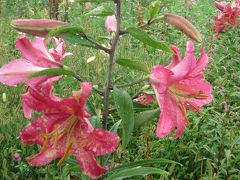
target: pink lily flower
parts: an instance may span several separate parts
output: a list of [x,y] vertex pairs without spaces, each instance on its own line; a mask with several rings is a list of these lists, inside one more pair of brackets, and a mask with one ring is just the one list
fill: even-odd
[[113,16],[107,16],[105,23],[105,27],[107,32],[109,33],[116,32],[117,28],[117,20],[115,15],[111,15]]
[[39,82],[47,79],[49,77],[32,78],[34,79],[28,80],[27,78],[30,74],[36,72],[44,70],[50,68],[58,68],[62,67],[61,60],[66,56],[72,54],[65,52],[66,45],[62,39],[55,39],[56,43],[56,48],[52,49],[47,49],[47,44],[51,40],[38,37],[35,37],[32,42],[22,33],[19,38],[16,42],[16,46],[22,54],[24,58],[18,59],[13,60],[7,64],[6,64],[0,68],[0,82],[12,86],[22,83],[26,83],[28,85],[35,84]]
[[192,41],[188,41],[186,51],[185,57],[181,60],[179,49],[175,46],[170,47],[175,53],[173,56],[172,62],[167,66],[156,65],[152,70],[150,78],[151,83],[156,95],[157,100],[160,107],[161,111],[156,133],[159,138],[162,138],[166,136],[177,127],[176,133],[174,137],[177,138],[183,134],[185,127],[188,123],[186,109],[194,110],[195,112],[199,112],[201,107],[211,102],[212,100],[212,94],[211,96],[212,87],[210,83],[204,81],[204,77],[203,72],[208,63],[208,58],[206,54],[202,48],[200,57],[196,60],[194,53],[194,46]]
[[56,165],[60,165],[71,153],[75,156],[81,167],[82,173],[94,179],[99,177],[108,170],[108,166],[102,166],[96,161],[95,156],[100,156],[112,153],[117,149],[120,140],[117,134],[98,128],[94,129],[88,120],[90,116],[87,112],[85,106],[88,97],[92,87],[91,83],[82,83],[81,91],[73,92],[72,97],[63,99],[51,94],[52,84],[53,79],[41,85],[42,87],[42,92],[30,88],[28,97],[24,103],[30,108],[43,114],[26,126],[22,131],[20,135],[22,142],[29,145],[38,144],[41,146],[40,152],[32,157],[27,158],[28,163],[34,166],[41,166],[49,164],[53,160],[57,158],[61,158]]
[[155,101],[155,98],[150,94],[145,94],[135,99],[135,101],[139,103],[139,104],[146,105],[151,103]]
[[238,1],[234,1],[232,4],[225,2],[216,2],[214,3],[216,8],[217,8],[221,11],[215,16],[215,24],[213,28],[217,34],[225,30],[225,31],[229,30],[232,26],[238,26],[238,18],[240,15],[240,4]]

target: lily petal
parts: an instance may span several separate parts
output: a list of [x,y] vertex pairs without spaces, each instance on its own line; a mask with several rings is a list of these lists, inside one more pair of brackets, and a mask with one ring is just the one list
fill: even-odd
[[172,49],[174,53],[172,58],[172,62],[167,66],[165,67],[169,69],[170,69],[177,65],[181,60],[181,56],[179,50],[177,46],[173,46],[173,44],[170,48]]
[[32,43],[30,41],[26,36],[22,34],[16,42],[16,46],[26,59],[31,62],[35,65],[43,67],[59,67],[60,65],[59,63],[54,60],[54,59],[49,53],[46,47],[46,43],[44,38],[36,37]]
[[192,41],[191,40],[187,42],[186,52],[185,56],[182,61],[180,61],[177,65],[172,68],[171,67],[171,71],[175,74],[172,77],[172,81],[177,81],[184,78],[190,71],[191,73],[192,68],[195,67],[196,61],[196,59],[194,55],[194,46]]
[[64,142],[62,139],[56,146],[52,145],[49,146],[45,149],[39,153],[31,157],[26,158],[26,159],[30,165],[35,166],[43,166],[48,164],[55,159],[62,157],[64,153]]
[[119,144],[120,140],[117,134],[103,130],[104,129],[97,128],[99,129],[94,129],[94,130],[91,134],[87,139],[86,141],[87,145],[85,147],[86,150],[94,152],[95,154],[99,156],[109,154],[115,151],[117,148]]
[[29,74],[30,75],[32,73],[44,70],[47,68],[41,68],[43,67],[36,66],[33,64],[24,59],[16,59],[3,66],[0,70],[0,82],[12,86],[22,83],[26,81]]
[[89,176],[94,179],[96,179],[106,172],[108,169],[108,167],[104,166],[100,166],[97,162],[94,156],[91,152],[85,151],[81,149],[77,149],[73,151],[76,157],[76,159],[79,163],[81,167],[82,173],[85,175]]
[[176,119],[175,110],[177,109],[176,107],[176,103],[169,94],[165,93],[163,94],[159,94],[157,98],[158,100],[159,105],[161,109],[161,111],[157,127],[156,135],[160,138],[162,138],[166,136],[171,132],[173,131],[176,126]]

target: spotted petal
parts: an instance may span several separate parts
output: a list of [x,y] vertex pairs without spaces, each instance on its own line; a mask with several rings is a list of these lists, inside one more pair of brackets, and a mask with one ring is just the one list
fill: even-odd
[[90,151],[85,151],[81,149],[75,149],[74,152],[76,159],[79,163],[81,167],[82,173],[86,175],[92,177],[90,178],[96,179],[104,174],[108,169],[108,167],[104,166],[100,166],[97,162],[93,154],[94,153],[88,152]]

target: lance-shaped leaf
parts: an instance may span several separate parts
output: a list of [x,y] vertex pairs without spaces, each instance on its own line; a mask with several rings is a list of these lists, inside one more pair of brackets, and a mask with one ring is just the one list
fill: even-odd
[[83,28],[80,26],[71,25],[67,25],[65,26],[64,26],[52,29],[49,33],[50,36],[55,36],[68,33],[75,33],[82,34],[83,32]]
[[160,9],[160,0],[155,0],[157,1],[153,1],[150,5],[149,9],[150,15],[150,19],[151,19],[155,18],[158,14]]
[[132,100],[130,96],[125,90],[114,88],[113,92],[115,104],[117,109],[118,113],[122,120],[122,128],[123,126],[122,133],[122,148],[125,149],[131,138],[134,127],[134,115],[133,104]]
[[125,178],[136,176],[143,176],[151,174],[157,174],[166,176],[170,174],[169,173],[165,171],[158,168],[150,167],[144,167],[138,166],[140,167],[128,168],[124,169],[117,172],[118,173],[113,174],[105,179],[108,180],[121,180]]
[[185,34],[192,39],[198,42],[201,42],[202,40],[200,32],[199,32],[193,24],[183,17],[178,15],[170,14],[165,14],[165,22],[166,22],[171,25],[182,31]]
[[150,69],[146,63],[139,61],[128,59],[117,59],[116,63],[123,66],[128,67],[132,69],[133,69],[144,72],[149,73],[150,73]]
[[85,14],[85,16],[109,16],[114,14],[114,12],[113,8],[112,8],[108,6],[100,6],[92,10]]
[[[94,44],[83,38],[87,36],[84,32],[83,28],[80,26],[68,25],[70,26],[65,26],[57,28],[54,29],[50,31],[48,35],[51,36],[57,36],[62,38],[70,42],[75,44],[89,47],[98,48],[98,47],[94,45]],[[90,39],[91,39],[96,42],[96,40],[91,37],[87,37]]]
[[156,165],[163,164],[163,165],[170,164],[177,164],[182,166],[182,164],[178,163],[178,162],[162,158],[157,158],[159,159],[142,160],[135,162],[133,162],[119,166],[112,169],[108,171],[103,175],[105,176],[111,174],[115,174],[115,173],[125,169],[133,168],[141,166],[152,166],[156,164]]
[[118,121],[113,125],[109,131],[112,132],[116,132],[117,133],[119,127],[122,121],[123,120],[120,120]]
[[145,123],[153,120],[157,117],[158,117],[160,111],[158,110],[160,109],[155,109],[153,110],[149,110],[141,112],[137,115],[135,119],[134,127],[135,131],[137,129]]
[[63,67],[65,68],[51,68],[36,72],[29,75],[28,78],[30,78],[42,76],[49,76],[64,75],[74,75],[74,72],[69,68],[65,66]]
[[127,29],[127,32],[132,36],[145,44],[146,44],[156,49],[160,49],[164,51],[173,53],[169,46],[166,45],[151,38],[147,33],[142,30],[138,28],[132,27],[131,27]]

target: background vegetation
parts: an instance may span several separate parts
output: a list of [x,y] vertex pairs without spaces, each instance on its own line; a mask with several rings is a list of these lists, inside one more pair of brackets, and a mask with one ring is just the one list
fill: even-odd
[[[229,31],[221,34],[219,40],[214,36],[211,27],[216,10],[212,0],[197,0],[187,8],[184,5],[184,0],[172,1],[163,0],[161,12],[172,12],[183,16],[190,20],[201,32],[203,36],[203,44],[196,44],[197,55],[201,47],[204,47],[209,56],[210,62],[205,78],[214,85],[214,100],[210,105],[202,109],[199,115],[189,112],[190,124],[181,138],[177,139],[170,138],[158,139],[155,134],[157,118],[154,119],[154,123],[147,124],[134,134],[127,151],[119,151],[113,156],[111,166],[115,166],[143,159],[164,158],[175,161],[181,164],[171,163],[159,163],[158,167],[170,173],[168,177],[153,176],[154,179],[240,179],[240,102],[240,29],[235,27]],[[59,168],[53,163],[44,168],[35,168],[28,165],[24,158],[34,154],[39,150],[37,146],[31,147],[22,145],[19,138],[19,132],[29,121],[24,118],[21,108],[20,96],[25,90],[24,86],[8,87],[0,84],[0,179],[69,179],[68,172],[79,171],[77,166],[69,166],[71,159]],[[48,0],[39,1],[35,0],[28,1],[24,0],[0,0],[0,66],[11,60],[21,56],[15,47],[15,41],[19,35],[10,27],[10,20],[17,18],[49,18]],[[106,55],[99,51],[69,44],[68,50],[75,55],[65,58],[64,63],[73,68],[90,81],[102,87],[106,78]],[[171,59],[170,55],[152,49],[127,36],[121,38],[120,45],[118,51],[118,57],[133,58],[137,60],[143,60],[150,65],[161,63],[167,64]],[[69,5],[62,3],[59,9],[59,18],[67,20],[74,24],[80,24],[90,33],[94,35],[105,35],[104,18],[84,17],[84,6],[79,4]],[[138,18],[147,19],[148,15],[147,7],[152,0],[135,0],[123,1],[123,25],[136,24]],[[176,44],[184,52],[187,39],[182,33],[161,22],[149,29],[157,39],[172,44]],[[138,78],[143,74],[131,70],[117,67],[114,73],[115,82],[123,83]],[[66,96],[73,90],[79,88],[79,83],[70,77],[65,77],[56,86],[55,91]],[[94,92],[90,99],[94,104],[97,114],[100,115],[102,107],[101,98],[92,98],[97,96]],[[12,160],[12,155],[17,152],[21,154],[23,160],[18,163]],[[130,94],[134,94],[138,87],[128,89]],[[95,56],[94,62],[87,62],[87,58]],[[119,120],[113,113],[111,117],[115,122]],[[157,105],[152,104],[153,108]]]

